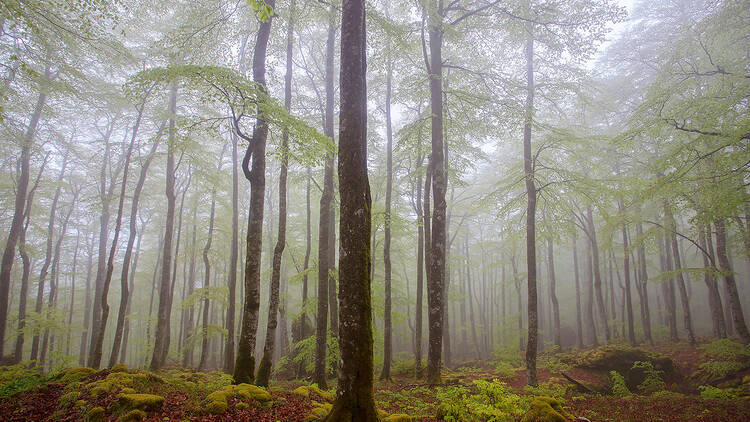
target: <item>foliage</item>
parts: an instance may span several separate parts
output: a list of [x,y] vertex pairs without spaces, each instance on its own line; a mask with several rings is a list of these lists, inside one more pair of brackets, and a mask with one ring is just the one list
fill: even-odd
[[495,372],[500,379],[509,379],[514,378],[518,370],[509,363],[505,361],[498,361],[494,365]]
[[656,370],[651,362],[647,361],[635,361],[632,368],[633,370],[639,369],[643,371],[645,375],[645,379],[637,386],[638,390],[644,393],[651,393],[665,389],[666,385],[662,377],[663,375],[663,371]]
[[622,397],[632,395],[626,384],[623,376],[614,370],[609,373],[612,384],[611,390],[613,395],[618,397]]
[[718,339],[708,343],[698,346],[699,348],[703,350],[710,356],[716,359],[724,361],[741,361],[750,358],[750,344],[745,345],[727,338],[722,339]]
[[734,400],[738,399],[738,396],[732,392],[728,390],[708,385],[704,385],[699,387],[701,397],[707,399],[730,400]]
[[514,421],[528,409],[529,403],[528,399],[512,392],[511,388],[506,384],[497,380],[489,381],[477,380],[472,383],[471,388],[465,386],[447,387],[438,391],[436,396],[440,405],[437,410],[437,417],[447,421],[479,420],[484,421]]
[[13,365],[0,367],[0,397],[5,397],[13,395],[17,393],[31,389],[48,381],[51,377],[47,376],[43,376],[39,368],[34,366],[34,361],[28,361]]
[[[304,365],[306,371],[311,372],[314,370],[314,365],[316,342],[316,336],[312,335],[292,345],[294,352],[292,359],[280,359],[273,370],[277,373],[286,371],[290,369],[290,365],[296,366],[302,364]],[[326,370],[329,375],[335,374],[339,359],[339,354],[338,341],[329,329],[327,337],[326,364]]]

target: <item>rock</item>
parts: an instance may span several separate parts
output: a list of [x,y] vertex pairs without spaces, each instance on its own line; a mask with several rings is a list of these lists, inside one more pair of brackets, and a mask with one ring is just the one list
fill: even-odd
[[240,384],[238,385],[229,385],[222,388],[209,394],[206,398],[205,410],[213,414],[221,414],[226,412],[228,408],[228,397],[235,397],[247,401],[257,402],[262,406],[268,408],[273,404],[272,397],[268,391],[256,386],[248,384]]
[[86,413],[86,420],[89,422],[103,422],[106,420],[104,408],[100,407],[95,407],[91,409]]
[[143,410],[137,409],[133,409],[121,417],[119,421],[122,422],[137,422],[142,420],[146,418],[147,414]]
[[537,397],[531,402],[529,411],[523,417],[522,422],[566,422],[570,419],[572,419],[572,415],[563,409],[559,401],[553,398],[547,397]]
[[305,421],[310,422],[319,421],[323,421],[332,410],[332,404],[326,403],[321,403],[313,401],[314,408],[312,409],[311,414],[306,417]]
[[160,409],[164,402],[164,397],[150,394],[121,394],[119,396],[119,403],[126,409],[138,409],[146,411],[151,411]]
[[394,415],[387,416],[384,420],[384,422],[412,422],[413,419],[408,415],[404,414],[392,414]]

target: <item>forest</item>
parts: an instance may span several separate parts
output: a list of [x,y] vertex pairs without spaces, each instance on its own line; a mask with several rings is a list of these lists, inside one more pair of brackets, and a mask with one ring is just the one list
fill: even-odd
[[750,146],[750,0],[2,0],[0,14],[0,421],[538,421],[750,421]]

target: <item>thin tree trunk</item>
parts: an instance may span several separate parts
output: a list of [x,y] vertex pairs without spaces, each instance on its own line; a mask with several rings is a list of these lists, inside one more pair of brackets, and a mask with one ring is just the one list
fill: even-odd
[[474,303],[474,298],[471,280],[470,250],[468,244],[468,234],[465,240],[464,250],[466,257],[466,276],[467,296],[469,307],[469,316],[472,338],[477,356],[478,361],[482,361],[482,355],[477,335],[475,323],[473,301]]
[[[417,215],[418,236],[417,263],[417,284],[415,314],[415,375],[417,379],[423,377],[422,364],[422,339],[423,317],[423,296],[424,282],[425,236],[424,238],[425,224],[422,202],[422,183],[421,176],[418,175],[416,183],[417,194],[415,208]],[[419,163],[421,168],[423,158],[420,154]],[[421,146],[421,137],[418,144]]]
[[583,335],[581,299],[580,281],[579,266],[578,259],[577,238],[575,235],[573,238],[573,257],[574,277],[574,281],[576,301],[576,323],[577,337],[576,344],[578,349],[583,349],[584,346]]
[[713,260],[713,247],[708,245],[707,239],[710,239],[710,229],[701,224],[699,227],[699,244],[704,250],[708,252],[711,258],[704,253],[701,254],[704,266],[704,279],[708,292],[708,297],[709,307],[712,318],[713,333],[716,338],[727,338],[726,325],[724,318],[723,308],[718,288],[718,283],[714,272],[715,268],[711,263]]
[[[266,142],[268,135],[268,125],[259,106],[256,126],[242,162],[243,172],[251,184],[250,203],[246,243],[245,281],[244,302],[241,331],[233,377],[235,384],[253,382],[255,369],[255,350],[260,302],[260,281],[265,185],[265,160]],[[253,58],[253,79],[263,92],[267,92],[266,85],[266,51],[271,28],[272,16],[267,21],[262,22],[259,26]],[[266,4],[272,8],[276,5],[274,0],[266,0]],[[252,171],[247,167],[252,159]]]
[[587,216],[590,239],[592,260],[592,268],[594,284],[594,288],[596,295],[597,306],[598,306],[600,320],[602,324],[606,343],[610,343],[610,333],[605,305],[602,294],[602,287],[599,258],[599,251],[595,228],[592,210],[590,204],[587,208]]
[[[673,281],[671,274],[664,283],[662,291],[663,293],[667,310],[667,321],[670,332],[670,338],[675,342],[679,340],[676,318],[676,304]],[[663,236],[659,239],[660,255],[662,259],[662,272],[671,272],[672,268],[672,255],[667,236]],[[662,244],[662,238],[664,242]]]
[[137,265],[139,260],[143,235],[145,228],[146,222],[142,220],[141,229],[138,233],[138,237],[136,243],[135,254],[132,265],[132,269],[130,272],[129,278],[128,301],[125,309],[124,324],[122,335],[122,344],[119,359],[119,363],[125,363],[127,358],[127,349],[130,330],[130,321],[128,317],[130,314],[131,307],[134,290],[135,277],[137,269]]
[[594,281],[592,267],[593,266],[592,261],[591,244],[590,240],[584,243],[586,247],[585,249],[586,259],[584,272],[586,280],[586,300],[584,310],[584,319],[587,326],[589,327],[590,343],[595,347],[599,346],[596,327],[594,316]]
[[[263,355],[259,365],[256,380],[256,384],[263,387],[267,387],[269,383],[275,346],[276,329],[278,324],[279,296],[282,258],[286,242],[287,196],[287,179],[289,158],[288,149],[289,137],[286,130],[282,135],[280,176],[279,174],[279,216],[277,241],[273,252],[272,271],[270,287],[270,298],[265,342]],[[293,49],[294,17],[296,6],[296,0],[291,0],[287,30],[285,89],[285,107],[288,112],[291,107],[292,94],[291,89],[293,70],[292,55]]]
[[227,305],[225,327],[227,330],[227,336],[226,343],[224,347],[224,372],[228,374],[232,374],[234,370],[235,358],[235,319],[237,272],[238,261],[239,257],[239,186],[238,167],[237,163],[238,157],[238,138],[237,134],[233,132],[231,136],[232,148],[232,230],[230,249],[230,257],[228,281],[228,303]]
[[[632,307],[632,301],[630,284],[630,273],[629,246],[627,224],[623,221],[622,229],[623,247],[623,265],[625,288],[625,300],[628,334],[628,338],[631,345],[635,345],[636,341],[634,329],[634,321]],[[620,207],[620,211],[624,213],[624,205],[622,201],[619,202]]]
[[151,370],[160,369],[165,363],[169,348],[170,336],[169,318],[170,310],[170,293],[171,287],[170,276],[172,261],[172,242],[174,231],[175,204],[176,200],[175,189],[175,160],[174,153],[176,149],[176,135],[175,120],[178,84],[174,81],[170,87],[169,114],[169,135],[167,149],[166,186],[165,190],[167,202],[167,210],[165,228],[161,274],[159,285],[159,301],[157,315],[157,323],[154,348],[150,365]]
[[[67,323],[68,327],[72,327],[73,311],[75,307],[75,286],[79,245],[80,245],[80,231],[77,230],[77,233],[72,264],[71,275],[71,291],[68,320]],[[70,355],[72,329],[68,329],[65,348],[65,354]]]
[[[198,204],[196,200],[193,210],[193,226],[189,267],[187,281],[187,296],[189,297],[194,293],[195,279],[195,274],[197,242],[197,228],[198,224],[197,217],[197,212]],[[193,364],[193,349],[192,344],[189,340],[192,335],[194,330],[195,309],[193,304],[187,311],[186,320],[183,337],[184,341],[182,345],[183,351],[183,366],[188,367]]]
[[88,251],[86,281],[83,326],[79,351],[79,365],[84,367],[86,355],[87,357],[86,349],[88,344],[87,337],[89,329],[89,323],[91,320],[91,276],[93,264],[93,246],[94,236],[92,232],[92,237],[88,243]]
[[725,286],[728,294],[728,300],[734,327],[741,340],[744,344],[750,343],[750,334],[746,325],[738,291],[734,275],[727,255],[725,223],[724,219],[719,218],[714,221],[714,225],[716,230],[716,252],[720,268],[724,275]]
[[688,296],[682,271],[682,267],[676,234],[676,223],[672,213],[668,206],[664,205],[670,231],[667,235],[668,240],[671,244],[672,252],[674,263],[674,268],[676,272],[677,284],[683,309],[684,324],[688,335],[688,340],[691,345],[696,345],[695,335],[693,331],[691,313]]
[[554,342],[558,347],[562,347],[560,328],[560,322],[559,307],[556,292],[556,283],[554,263],[554,258],[553,243],[552,239],[548,237],[547,240],[548,254],[548,259],[547,261],[550,284],[549,288],[550,290],[550,296],[552,304],[552,311],[554,335]]
[[641,305],[644,319],[642,323],[644,332],[645,339],[651,344],[653,344],[653,339],[651,333],[650,311],[647,284],[648,276],[647,271],[645,249],[642,238],[643,236],[643,231],[642,224],[639,220],[636,226],[636,235],[639,240],[639,244],[637,250],[639,265],[639,280],[643,297],[641,299]]
[[[214,189],[211,194],[211,203],[209,219],[208,237],[202,253],[205,272],[203,286],[203,325],[201,329],[202,337],[202,344],[201,355],[198,369],[204,372],[207,368],[209,349],[209,338],[208,334],[209,318],[209,291],[210,285],[211,265],[208,254],[211,248],[214,228],[214,223],[216,199],[216,193]],[[221,158],[220,160],[219,169],[221,166]]]

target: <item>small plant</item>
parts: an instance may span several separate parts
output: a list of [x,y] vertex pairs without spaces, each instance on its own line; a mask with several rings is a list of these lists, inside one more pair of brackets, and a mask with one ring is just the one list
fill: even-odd
[[495,372],[499,379],[511,379],[515,377],[517,369],[509,363],[505,361],[500,361],[495,364]]
[[738,395],[731,391],[718,388],[713,386],[708,385],[704,385],[699,387],[700,392],[700,396],[705,399],[729,400],[729,401],[738,399]]
[[638,390],[644,393],[651,393],[664,390],[666,385],[662,377],[664,372],[656,370],[651,362],[647,361],[635,361],[631,369],[639,369],[643,371],[645,375],[644,381],[637,386]]
[[729,339],[719,339],[709,343],[699,346],[712,359],[699,365],[699,370],[713,378],[723,378],[734,373],[741,371],[750,365],[750,345],[747,346]]
[[612,386],[611,390],[613,395],[618,397],[622,397],[629,396],[632,394],[626,385],[624,377],[616,371],[610,371],[609,374],[612,382]]

